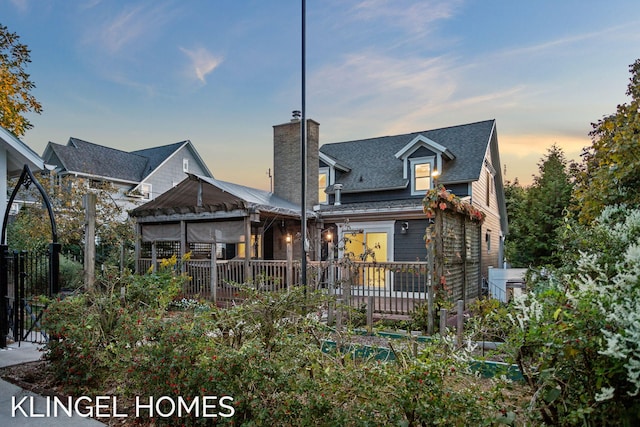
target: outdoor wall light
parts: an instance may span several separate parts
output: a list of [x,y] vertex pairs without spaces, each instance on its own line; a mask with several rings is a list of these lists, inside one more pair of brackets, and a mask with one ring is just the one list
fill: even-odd
[[287,234],[285,238],[286,243],[291,243],[292,241],[292,236],[289,234]]
[[333,236],[331,232],[327,232],[326,235],[326,239],[328,242],[332,242],[333,240]]
[[401,234],[406,234],[408,229],[409,229],[409,223],[406,221],[402,223],[401,228]]

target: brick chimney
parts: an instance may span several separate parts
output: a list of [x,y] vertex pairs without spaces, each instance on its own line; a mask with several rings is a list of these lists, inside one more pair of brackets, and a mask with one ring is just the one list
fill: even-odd
[[[273,126],[274,130],[274,194],[295,204],[301,204],[301,158],[300,127],[301,121],[298,115],[294,111],[294,117],[290,122]],[[307,140],[306,156],[307,160],[307,181],[306,185],[307,201],[307,210],[318,204],[319,134],[319,123],[307,118],[306,130]]]

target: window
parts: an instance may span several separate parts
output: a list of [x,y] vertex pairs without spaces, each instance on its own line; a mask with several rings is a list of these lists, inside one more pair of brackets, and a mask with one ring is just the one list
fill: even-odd
[[493,193],[493,185],[494,185],[493,181],[493,177],[491,173],[490,172],[486,172],[486,205],[490,207],[491,201],[491,196]]
[[491,230],[487,230],[485,236],[485,240],[487,249],[487,253],[491,253]]
[[319,173],[318,190],[318,202],[321,204],[328,204],[328,196],[325,190],[327,188],[329,175],[328,171],[322,171],[322,169]]
[[410,159],[412,175],[411,178],[411,187],[412,195],[423,195],[425,192],[433,187],[433,181],[432,177],[434,172],[434,158],[417,158],[415,159]]
[[148,184],[144,183],[140,185],[140,190],[143,199],[150,200],[152,196],[152,189],[151,184]]
[[189,173],[189,159],[185,158],[183,158],[183,172],[187,173],[188,171]]

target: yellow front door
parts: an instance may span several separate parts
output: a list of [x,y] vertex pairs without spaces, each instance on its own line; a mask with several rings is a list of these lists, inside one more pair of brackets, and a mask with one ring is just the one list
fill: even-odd
[[[345,241],[344,254],[356,262],[387,262],[387,255],[388,245],[386,232],[347,232],[345,235]],[[358,274],[361,279],[356,281],[361,285],[365,285],[368,287],[385,287],[385,269],[380,267],[363,267],[358,268]]]

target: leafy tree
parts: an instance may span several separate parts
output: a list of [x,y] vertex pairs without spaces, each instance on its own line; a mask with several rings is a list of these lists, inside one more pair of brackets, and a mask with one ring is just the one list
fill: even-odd
[[628,103],[618,105],[615,113],[592,124],[593,128],[591,134],[593,144],[584,151],[582,169],[578,177],[576,193],[577,206],[580,221],[588,223],[595,219],[604,207],[622,203],[632,206],[640,206],[640,59],[630,65],[631,79],[626,93],[632,100]]
[[507,258],[514,267],[526,267],[530,265],[559,264],[560,260],[557,253],[558,241],[557,229],[561,226],[566,210],[569,206],[573,187],[569,164],[561,148],[553,144],[539,163],[539,175],[535,176],[533,184],[528,188],[521,187],[518,182],[508,183],[505,187],[508,215],[510,222],[510,229],[506,244],[506,250]]
[[[85,209],[83,205],[83,196],[89,191],[97,193],[96,216],[96,236],[99,243],[97,254],[103,257],[98,262],[109,261],[115,263],[119,258],[120,245],[134,241],[134,229],[131,221],[123,210],[115,204],[111,196],[115,190],[111,185],[105,184],[98,188],[90,188],[87,181],[79,178],[63,177],[59,179],[53,175],[39,181],[49,196],[55,214],[58,239],[64,253],[79,255],[83,252],[85,219]],[[30,250],[41,249],[51,240],[51,228],[47,210],[42,204],[40,195],[32,185],[20,195],[21,200],[30,200],[36,202],[23,207],[7,229],[7,241],[12,248]]]
[[9,32],[7,27],[0,24],[0,126],[21,137],[29,129],[33,127],[30,121],[25,117],[25,113],[31,112],[40,113],[42,109],[41,104],[29,92],[36,87],[24,69],[26,65],[31,62],[30,51],[27,46],[19,42],[19,35]]

